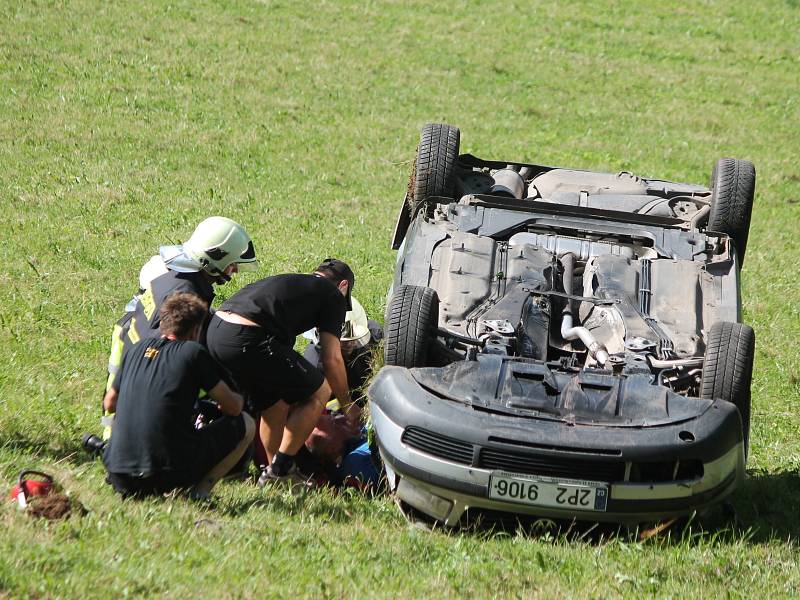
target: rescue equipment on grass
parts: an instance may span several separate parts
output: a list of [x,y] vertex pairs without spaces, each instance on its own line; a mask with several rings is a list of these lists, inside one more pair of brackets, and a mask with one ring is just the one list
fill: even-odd
[[46,495],[52,492],[55,486],[53,477],[45,473],[39,471],[26,469],[21,472],[18,477],[18,483],[12,489],[10,495],[10,500],[17,502],[20,509],[24,509],[28,507],[29,501],[32,497]]

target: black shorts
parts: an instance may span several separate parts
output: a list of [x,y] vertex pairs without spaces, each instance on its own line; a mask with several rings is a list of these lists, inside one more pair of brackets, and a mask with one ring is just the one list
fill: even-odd
[[228,323],[215,316],[209,325],[207,341],[210,354],[228,373],[236,386],[244,395],[249,409],[257,413],[271,406],[279,400],[292,404],[305,400],[320,388],[324,381],[324,374],[291,348],[277,342],[260,327]]
[[190,488],[195,485],[213,468],[232,452],[244,437],[246,429],[242,415],[235,417],[226,416],[216,420],[196,432],[194,460],[184,469],[169,470],[145,475],[135,475],[109,472],[107,479],[117,492],[124,496],[140,497],[167,493],[176,489]]

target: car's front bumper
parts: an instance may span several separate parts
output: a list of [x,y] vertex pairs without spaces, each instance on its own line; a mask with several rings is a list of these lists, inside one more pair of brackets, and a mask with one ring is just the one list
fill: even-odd
[[[551,518],[631,523],[651,521],[688,514],[716,503],[731,493],[744,476],[744,449],[738,412],[730,403],[718,402],[695,419],[657,427],[601,427],[493,414],[435,396],[418,385],[407,369],[388,367],[379,374],[370,390],[370,408],[381,455],[385,464],[391,489],[407,504],[450,526],[462,523],[468,508]],[[514,471],[517,464],[522,473],[607,482],[609,494],[606,511],[584,511],[512,503],[488,498],[490,478],[497,470]],[[652,464],[662,465],[674,461],[676,473],[680,473],[679,464],[703,464],[690,478],[631,482],[631,472]]]

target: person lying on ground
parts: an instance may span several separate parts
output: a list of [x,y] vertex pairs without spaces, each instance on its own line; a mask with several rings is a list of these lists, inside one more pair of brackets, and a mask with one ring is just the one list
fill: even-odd
[[[220,369],[197,340],[207,315],[207,306],[201,298],[191,293],[179,292],[166,299],[159,310],[161,338],[147,338],[134,345],[125,353],[117,376],[104,398],[104,409],[116,413],[114,432],[105,450],[103,460],[108,473],[108,481],[122,496],[139,496],[166,493],[179,488],[191,488],[192,496],[206,498],[214,484],[234,466],[251,443],[255,432],[255,421],[242,411],[244,400],[221,379]],[[198,430],[193,427],[194,408],[200,389],[205,389],[225,416]]]
[[[351,268],[341,260],[327,259],[311,274],[286,274],[269,277],[246,286],[221,305],[209,324],[207,343],[212,357],[224,367],[239,389],[243,391],[253,414],[260,413],[260,435],[268,461],[259,481],[261,486],[270,481],[305,483],[306,479],[296,470],[295,457],[316,424],[332,394],[338,399],[343,411],[354,424],[359,422],[358,407],[352,403],[340,343],[345,314],[351,307],[350,296],[355,279]],[[292,349],[297,335],[313,328],[319,329],[324,374]]]
[[314,430],[306,441],[305,446],[308,451],[298,461],[303,472],[311,473],[318,485],[328,484],[337,487],[354,487],[361,490],[374,492],[378,490],[380,479],[380,467],[379,458],[370,446],[367,430],[363,427],[354,427],[338,412],[326,412],[320,418]]

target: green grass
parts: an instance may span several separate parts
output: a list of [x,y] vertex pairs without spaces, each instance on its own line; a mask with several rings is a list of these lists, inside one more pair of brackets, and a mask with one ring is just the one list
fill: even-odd
[[[7,488],[26,465],[48,469],[91,510],[87,517],[50,525],[32,522],[6,504],[0,511],[0,596],[200,595],[241,596],[642,596],[796,596],[800,591],[797,538],[800,533],[800,297],[796,265],[800,250],[800,140],[800,5],[795,1],[531,3],[499,2],[241,2],[101,3],[58,1],[0,2],[0,474]],[[102,468],[79,453],[79,433],[96,429],[110,327],[134,289],[139,266],[163,243],[184,239],[204,216],[218,212],[243,222],[254,237],[263,264],[257,276],[310,268],[327,255],[341,256],[354,266],[358,279],[355,294],[373,316],[381,314],[395,259],[388,245],[420,129],[428,121],[450,122],[462,127],[462,151],[493,159],[514,159],[590,169],[629,170],[647,176],[705,183],[718,156],[752,159],[758,170],[757,198],[742,285],[744,320],[756,328],[757,346],[750,479],[732,499],[742,527],[703,534],[695,527],[682,534],[638,544],[623,537],[594,542],[567,537],[478,536],[423,532],[403,522],[389,500],[319,494],[298,501],[241,484],[223,484],[211,509],[181,499],[121,504],[103,484]],[[223,289],[222,298],[256,277],[247,274]]]

